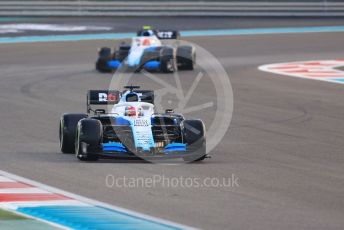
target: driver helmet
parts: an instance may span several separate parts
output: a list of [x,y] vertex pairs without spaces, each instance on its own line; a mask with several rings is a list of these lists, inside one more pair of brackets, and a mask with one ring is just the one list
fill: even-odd
[[136,111],[135,107],[131,106],[127,106],[125,109],[125,116],[130,116],[128,117],[135,116],[136,116]]
[[154,35],[154,32],[151,30],[145,30],[142,32],[142,36],[147,37]]

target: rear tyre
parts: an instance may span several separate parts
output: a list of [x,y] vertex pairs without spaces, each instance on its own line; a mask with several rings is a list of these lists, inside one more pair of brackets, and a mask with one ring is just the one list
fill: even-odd
[[196,62],[196,52],[194,47],[190,46],[181,46],[177,48],[177,61],[178,69],[183,70],[193,70]]
[[106,58],[111,57],[111,49],[107,47],[102,47],[99,51],[99,57]]
[[176,60],[175,55],[176,57],[174,49],[169,47],[163,47],[160,51],[160,63],[161,71],[164,73],[172,73],[177,70]]
[[109,62],[112,58],[111,49],[107,47],[102,47],[99,51],[98,55],[99,55],[97,60],[96,63],[96,70],[100,71],[101,72],[107,72],[111,71],[108,67],[108,60]]
[[80,120],[87,117],[87,115],[85,114],[64,114],[61,118],[60,120],[59,135],[60,146],[61,152],[66,154],[69,153],[74,153],[75,146],[74,145],[75,136],[76,132],[76,128],[79,121]]
[[190,155],[190,156],[183,157],[184,161],[190,162],[201,161],[205,159],[206,157],[206,133],[204,123],[200,120],[184,120],[182,123],[182,127],[184,143],[188,144],[187,145],[187,149]]
[[129,53],[130,47],[131,46],[121,46],[116,50],[114,58],[120,61],[120,62],[124,61],[127,57]]
[[101,122],[99,120],[86,118],[79,121],[77,128],[77,132],[75,140],[75,153],[77,158],[82,161],[97,161],[99,157],[98,158],[98,154],[101,150],[103,131]]

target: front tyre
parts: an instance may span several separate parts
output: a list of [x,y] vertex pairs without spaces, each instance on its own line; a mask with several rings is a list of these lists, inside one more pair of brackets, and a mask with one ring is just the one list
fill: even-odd
[[75,136],[76,132],[76,128],[79,121],[80,120],[87,117],[87,115],[85,114],[65,114],[61,117],[60,121],[59,130],[59,139],[61,152],[66,154],[69,153],[74,153],[75,146],[74,145]]
[[97,161],[99,157],[98,157],[97,153],[102,151],[101,145],[102,143],[103,130],[102,125],[100,121],[95,119],[83,119],[79,121],[77,128],[77,132],[75,140],[75,153],[77,158],[82,161]]
[[193,70],[196,62],[196,51],[194,47],[192,46],[179,46],[177,49],[177,61],[178,69],[181,70]]
[[206,154],[206,133],[204,123],[200,120],[184,120],[181,125],[182,125],[182,130],[184,143],[188,144],[187,145],[187,151],[189,152],[189,156],[183,157],[184,161],[190,162],[201,161],[205,159],[207,155]]

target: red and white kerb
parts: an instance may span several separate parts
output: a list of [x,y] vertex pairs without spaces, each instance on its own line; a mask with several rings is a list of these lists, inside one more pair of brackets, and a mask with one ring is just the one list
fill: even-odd
[[344,59],[336,59],[334,60],[326,60],[310,61],[306,61],[283,63],[271,64],[260,66],[259,70],[276,74],[307,79],[318,80],[337,83],[344,84],[344,71],[337,68],[344,66]]

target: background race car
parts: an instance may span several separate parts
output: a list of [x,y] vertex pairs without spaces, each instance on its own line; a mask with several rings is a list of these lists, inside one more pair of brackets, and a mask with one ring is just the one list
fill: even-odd
[[[182,159],[186,161],[199,161],[206,158],[206,145],[205,128],[204,123],[200,120],[189,120],[184,118],[183,115],[174,113],[173,110],[168,110],[163,113],[155,113],[154,108],[154,92],[149,90],[136,90],[138,87],[129,86],[124,92],[101,90],[93,90],[89,91],[87,99],[87,114],[65,114],[61,117],[59,134],[61,151],[64,153],[75,153],[77,158],[83,161],[92,161],[97,160],[101,157],[124,158],[138,158],[159,160],[174,159]],[[90,106],[111,105],[112,109],[108,112],[103,109],[94,109]],[[90,115],[93,111],[94,115]]]
[[145,26],[144,29],[137,32],[137,36],[132,38],[131,44],[126,44],[124,43],[118,47],[113,52],[109,47],[104,47],[99,50],[98,57],[96,64],[96,69],[101,72],[110,72],[115,70],[122,66],[126,67],[126,70],[137,72],[143,69],[150,71],[160,71],[164,73],[171,73],[178,70],[193,70],[195,65],[196,57],[196,52],[194,46],[184,45],[175,47],[167,44],[163,44],[161,40],[168,39],[179,39],[179,31],[163,31],[153,30]]

